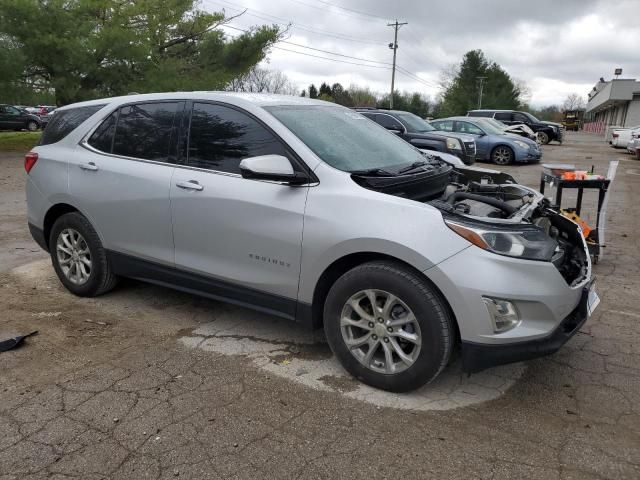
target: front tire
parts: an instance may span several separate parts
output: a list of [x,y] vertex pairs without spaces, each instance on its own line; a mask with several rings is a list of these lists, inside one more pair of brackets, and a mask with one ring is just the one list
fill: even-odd
[[66,289],[77,296],[86,297],[94,297],[107,292],[114,288],[117,282],[117,278],[113,273],[107,260],[106,252],[97,233],[88,220],[77,211],[60,216],[52,227],[49,239],[49,249],[53,266],[59,279]]
[[33,132],[37,131],[39,127],[38,123],[34,121],[29,121],[26,126],[28,131]]
[[537,140],[539,144],[543,144],[545,145],[549,143],[550,142],[550,138],[548,134],[546,132],[540,131],[541,132],[537,132]]
[[492,162],[498,165],[508,165],[513,163],[514,158],[514,154],[513,150],[509,147],[503,145],[499,145],[492,151],[491,158]]
[[374,387],[395,392],[401,392],[413,390],[435,379],[447,364],[450,358],[454,341],[453,321],[444,300],[428,281],[407,268],[392,262],[378,261],[363,264],[347,272],[334,283],[326,299],[324,310],[324,327],[329,346],[346,370],[357,379]]

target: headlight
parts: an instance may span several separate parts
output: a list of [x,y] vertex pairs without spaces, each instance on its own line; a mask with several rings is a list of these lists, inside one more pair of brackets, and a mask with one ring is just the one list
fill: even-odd
[[527,143],[517,140],[513,142],[518,145],[520,147],[527,150],[529,149],[529,145]]
[[444,219],[447,226],[461,236],[480,248],[502,255],[525,259],[543,261],[551,261],[554,253],[558,246],[557,242],[535,226],[521,225],[510,227],[486,226],[449,219]]
[[451,150],[462,150],[462,144],[460,140],[453,138],[448,137],[446,143],[448,149]]

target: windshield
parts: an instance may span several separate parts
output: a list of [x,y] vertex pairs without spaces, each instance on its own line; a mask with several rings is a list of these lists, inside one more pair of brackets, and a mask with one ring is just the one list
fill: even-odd
[[534,116],[531,114],[527,112],[521,112],[525,115],[533,122],[538,123],[540,123],[540,120],[539,120]]
[[421,152],[397,136],[358,113],[342,107],[307,105],[303,106],[280,106],[264,107],[270,113],[291,131],[319,157],[334,168],[349,172],[373,169],[381,169],[392,172],[396,172],[416,162],[426,161]]
[[494,126],[499,129],[504,131],[507,126],[507,125],[499,121],[492,118],[486,118],[484,121]]
[[433,126],[418,116],[412,113],[406,112],[404,113],[394,113],[394,115],[403,121],[409,128],[411,130],[415,132],[425,132],[437,130]]
[[483,118],[474,118],[471,123],[473,123],[484,130],[487,134],[501,135],[505,134],[504,128],[496,126],[492,123]]

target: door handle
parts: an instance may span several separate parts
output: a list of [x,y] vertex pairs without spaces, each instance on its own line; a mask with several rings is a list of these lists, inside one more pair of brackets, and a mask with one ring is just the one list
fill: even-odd
[[79,167],[84,170],[95,171],[96,171],[100,168],[93,162],[89,162],[87,163],[83,163],[79,164]]
[[188,180],[190,181],[185,181],[177,182],[176,185],[177,187],[188,190],[201,191],[202,191],[204,187],[194,180]]

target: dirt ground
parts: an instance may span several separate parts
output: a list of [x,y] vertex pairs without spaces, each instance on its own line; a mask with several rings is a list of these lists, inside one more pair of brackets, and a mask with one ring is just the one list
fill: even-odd
[[[307,332],[297,326],[236,307],[132,281],[124,281],[115,291],[96,299],[79,299],[66,292],[56,279],[47,256],[30,238],[25,220],[24,175],[21,155],[0,153],[0,338],[39,330],[22,348],[0,354],[0,480],[35,479],[279,478],[330,479],[340,478],[557,479],[640,478],[640,262],[636,235],[640,230],[640,162],[586,133],[568,133],[566,144],[544,146],[544,162],[571,162],[605,174],[609,160],[621,160],[608,211],[607,247],[604,258],[594,267],[601,304],[583,328],[560,352],[547,358],[494,369],[467,377],[455,361],[435,384],[406,395],[389,394],[364,387],[348,377],[331,356],[320,332]],[[538,187],[540,164],[505,168],[523,183]],[[589,207],[595,198],[585,195]]]

